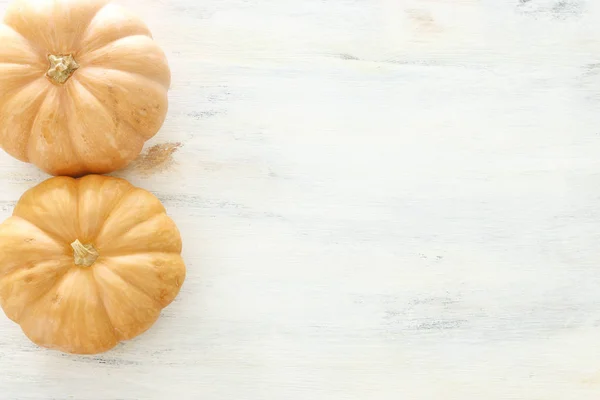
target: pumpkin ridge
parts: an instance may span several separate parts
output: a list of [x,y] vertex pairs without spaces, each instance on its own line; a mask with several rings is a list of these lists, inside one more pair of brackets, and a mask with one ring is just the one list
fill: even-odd
[[[141,73],[132,71],[128,71],[123,69],[111,67],[106,67],[99,65],[89,65],[85,67],[85,70],[101,70],[116,71],[122,73],[131,75],[139,79],[144,79],[151,82],[159,85],[167,91],[170,89],[170,85],[167,85],[157,79],[148,76]],[[91,79],[88,76],[87,79]],[[81,82],[81,79],[78,81]]]
[[[142,221],[137,223],[133,225],[128,228],[126,233],[141,225],[149,222],[163,215],[167,216],[166,215],[166,210],[163,209],[156,213],[149,216]],[[112,212],[113,211],[117,209],[117,207],[115,207],[108,215],[106,218],[105,223],[109,221],[111,216]],[[101,237],[103,233],[104,225],[103,225],[99,232],[97,236],[97,238]],[[108,256],[112,256],[112,253],[109,251],[107,254],[105,249],[103,249],[104,254]]]
[[[14,67],[21,69],[21,77],[18,79],[23,79],[22,84],[18,86],[11,90],[4,92],[2,100],[0,100],[0,108],[13,97],[6,98],[6,96],[11,94],[14,92],[18,92],[24,89],[38,80],[40,80],[40,76],[44,74],[43,69],[27,63],[14,63],[0,62],[0,68],[7,68]],[[28,67],[32,69],[26,73],[23,67]]]
[[[51,294],[63,281],[67,274],[72,273],[73,270],[70,268],[66,268],[65,271],[48,290],[40,295],[37,299],[32,301],[28,306],[28,308],[35,308],[39,302],[47,296]],[[23,320],[21,318],[19,322],[19,326]]]
[[[24,85],[19,88],[16,88],[11,91],[14,93],[8,92],[10,93],[5,93],[4,92],[2,101],[0,104],[3,105],[5,104],[13,98],[16,94],[15,92],[18,92],[23,90],[30,86],[37,81],[42,79],[42,77],[36,77],[36,78]],[[44,94],[48,91],[46,90],[43,92],[38,93],[38,97]],[[7,96],[7,94],[13,94],[13,96]]]
[[[27,67],[31,67],[32,69],[31,75],[35,77],[37,80],[40,76],[35,76],[38,72],[42,74],[43,74],[43,70],[41,67],[33,65],[30,63],[25,62],[21,63],[17,62],[4,62],[0,61],[0,66],[12,66]],[[34,68],[38,68],[35,71]]]
[[[107,217],[113,210],[131,190],[136,188],[126,180],[121,178],[111,177],[111,180],[124,182],[127,186],[127,190],[122,193],[120,198],[117,199],[109,210],[105,210],[101,217],[102,222],[91,234],[89,231],[85,239],[91,242],[95,240],[103,227]],[[99,193],[101,193],[105,190],[104,185],[108,182],[103,175],[91,174],[76,179],[78,187],[78,194],[81,189],[79,186],[90,180],[100,180],[101,182],[95,190]],[[80,216],[80,220],[79,229],[81,229],[81,210],[77,209]],[[78,200],[82,200],[80,196]],[[81,205],[79,202],[78,207]]]
[[[18,267],[13,269],[7,273],[0,275],[0,286],[2,286],[2,281],[9,278],[16,273],[22,270],[25,266],[21,267]],[[70,258],[62,254],[61,258],[56,259],[60,261],[56,268],[58,268],[62,265],[68,265],[70,262]],[[48,262],[48,259],[40,260],[34,262],[32,266],[26,266],[29,269],[34,269],[40,266],[40,263]]]
[[[62,281],[65,276],[71,269],[68,258],[64,258],[66,259],[62,261],[57,265],[56,269],[63,267],[60,275],[56,277],[56,282],[45,292],[43,292],[34,298],[29,300],[23,307],[23,309],[31,307],[41,300],[45,296],[57,287],[58,284]],[[10,278],[14,274],[18,272],[22,268],[18,268],[5,275],[0,278],[0,286],[4,285],[3,281]],[[11,318],[14,322],[19,323],[20,318],[16,320]],[[39,263],[37,263],[31,268],[35,268],[39,266]],[[7,316],[9,315],[5,313]]]
[[[71,135],[69,135],[70,142],[77,159],[81,163],[85,169],[81,174],[82,175],[86,173],[84,172],[92,170],[86,160],[81,154],[79,150],[78,146],[76,146]],[[82,83],[81,79],[73,79],[71,85],[66,89],[70,91],[72,89],[73,85],[77,84],[84,90],[89,93],[92,98],[97,101],[98,105],[110,116],[111,114],[107,107],[98,100],[96,96],[87,89]],[[74,97],[71,92],[68,98],[68,104],[73,108],[77,108],[73,103]],[[71,124],[76,122],[71,118],[67,123],[72,132],[73,131]]]
[[41,56],[48,52],[46,52],[46,51],[33,40],[30,38],[26,36],[18,29],[12,25],[10,24],[5,20],[2,21],[3,25],[4,25],[12,30],[24,39],[31,48],[33,50],[35,50],[35,53]]
[[156,50],[160,51],[165,58],[166,68],[170,72],[164,52],[152,38],[146,35],[135,34],[123,37],[108,43],[105,45],[87,53],[79,57],[82,64],[87,64],[85,68],[96,68],[106,70],[114,70],[131,74],[138,77],[143,77],[159,84],[167,90],[170,90],[170,78],[168,85],[155,78],[138,72],[112,67],[114,66],[105,66],[95,63],[99,60],[100,56],[95,54],[116,43],[123,40],[138,37],[149,38],[152,44],[156,46]]
[[104,257],[103,259],[102,266],[116,276],[117,276],[123,281],[129,285],[133,287],[150,299],[161,309],[163,309],[162,304],[144,289],[135,284],[118,273],[118,268],[114,268],[110,265],[106,263],[106,260],[111,258],[109,257]]
[[106,2],[93,14],[89,20],[85,25],[85,28],[77,38],[76,42],[72,44],[74,49],[79,49],[81,45],[84,38],[85,38],[88,31],[91,25],[94,20],[102,10],[104,10],[110,3],[111,2]]
[[89,54],[94,52],[107,46],[117,41],[128,37],[135,36],[145,36],[153,39],[152,35],[148,27],[141,19],[137,21],[142,29],[138,32],[128,34],[119,37],[103,44],[97,47],[90,47],[86,48],[82,46],[83,44],[83,40],[86,39],[90,28],[95,19],[103,9],[110,5],[115,5],[110,3],[102,7],[94,16],[90,21],[82,35],[80,40],[78,44],[78,49],[85,54]]
[[29,46],[31,51],[39,57],[40,63],[45,63],[46,50],[45,51],[35,43],[29,39],[16,29],[5,21],[2,21],[2,24],[22,38],[25,43]]
[[123,202],[129,195],[137,189],[135,186],[131,186],[131,188],[126,192],[123,195],[106,214],[104,217],[104,220],[102,224],[97,230],[96,238],[99,237],[103,230],[109,218],[112,214]]
[[[109,267],[126,282],[131,284],[147,294],[149,297],[158,296],[157,299],[162,309],[168,307],[175,299],[179,293],[185,280],[186,272],[185,264],[180,254],[175,252],[140,252],[138,253],[129,253],[121,255],[105,257],[104,265]],[[140,287],[131,282],[121,274],[122,268],[124,264],[129,266],[124,268],[131,271],[130,266],[133,266],[148,270],[148,274],[156,274],[157,281],[163,286],[157,287],[158,291],[153,294],[146,289],[146,286]],[[172,265],[166,266],[160,262],[151,262],[158,259],[169,264],[173,261]],[[131,262],[132,257],[135,261],[140,258],[146,258],[145,262]],[[166,295],[165,292],[171,292]]]
[[[69,144],[73,152],[74,157],[78,163],[82,164],[85,169],[90,169],[79,152],[77,147],[74,143],[72,138],[70,134],[65,136],[67,136]],[[64,108],[68,107],[70,111],[72,108],[72,104],[70,100],[72,96],[68,96],[66,101],[65,98],[65,90],[60,90],[59,95],[59,102]],[[69,91],[69,89],[73,83],[71,82],[78,82],[73,76],[71,80],[66,86],[66,91]],[[68,127],[70,124],[71,112],[68,112],[65,112],[65,117],[69,119],[66,123]]]
[[[43,229],[36,224],[30,220],[20,215],[16,215],[14,213],[12,217],[21,219],[22,220],[34,227],[40,232],[47,236],[50,239],[60,246],[63,250],[66,249],[63,239]],[[67,254],[65,251],[65,255]]]
[[[47,88],[43,91],[38,93],[35,99],[31,103],[31,107],[30,111],[34,110],[33,114],[36,117],[30,119],[31,122],[22,130],[22,134],[26,137],[26,142],[24,148],[27,149],[23,155],[25,163],[30,161],[29,152],[29,144],[32,133],[33,124],[38,115],[42,105],[45,100],[48,90]],[[3,112],[4,107],[16,97],[18,93],[37,82],[43,78],[37,78],[25,85],[20,88],[15,88],[10,95],[0,101],[0,112]]]
[[[93,270],[93,278],[95,282],[99,287],[99,292],[102,293],[101,298],[102,301],[108,316],[109,320],[115,331],[119,340],[128,340],[132,338],[127,337],[123,337],[115,326],[110,315],[107,310],[106,306],[104,302],[105,300],[102,287],[103,285],[99,283],[96,277],[96,271],[100,268],[104,268],[104,270],[113,275],[130,286],[134,290],[140,293],[144,296],[148,298],[155,305],[156,305],[159,311],[158,315],[160,315],[160,312],[163,308],[161,304],[156,300],[152,297],[148,295],[144,291],[140,290],[137,286],[124,279],[105,264],[99,262]],[[152,326],[154,322],[144,330],[140,332],[133,336],[134,337],[139,335],[148,329]]]
[[[115,122],[114,118],[117,118],[116,113],[111,113],[107,106],[103,103],[89,86],[89,82],[86,81],[91,78],[84,76],[77,80],[77,81],[90,95],[94,97],[98,102],[107,112],[113,119],[114,124],[116,129],[117,129],[119,125],[125,125],[130,128],[130,132],[143,139],[144,143],[150,138],[147,138],[135,128],[133,126],[127,119],[118,118],[119,123]],[[85,69],[96,69],[95,67],[88,67]],[[127,71],[120,71],[125,73]],[[132,161],[131,159],[127,164]],[[143,75],[135,74],[141,76]],[[98,69],[102,68],[97,68]]]
[[[115,128],[115,130],[117,126],[112,119],[113,115],[108,107],[83,83],[86,80],[79,79],[75,81],[75,82],[86,92],[96,101],[98,105],[111,119]],[[71,99],[75,97],[71,96]]]
[[[39,117],[41,109],[45,102],[49,100],[48,92],[51,90],[60,90],[52,85],[51,85],[44,95],[46,97],[40,102],[39,106],[36,106],[37,110],[34,114],[31,124],[29,127],[29,133],[27,136],[27,141],[26,145],[27,151],[26,155],[28,160],[32,159],[29,152],[33,150],[30,147],[31,140],[33,133],[33,129]],[[59,103],[62,103],[63,101],[62,91],[58,92]],[[70,114],[65,112],[64,114],[68,119]],[[70,144],[71,139],[69,135],[65,135],[68,137]],[[61,108],[60,106],[56,108]]]
[[[45,90],[39,93],[34,100],[30,103],[30,108],[26,111],[32,112],[35,117],[30,119],[25,128],[20,131],[20,136],[25,137],[24,152],[18,155],[9,153],[21,161],[30,162],[31,157],[29,155],[29,143],[31,138],[33,125],[40,111],[48,93],[47,88]],[[7,98],[0,100],[0,113],[2,113],[7,104],[14,100],[15,97],[22,91],[38,82],[42,78],[36,78],[20,88],[16,88],[10,92]],[[5,148],[2,144],[0,147]]]
[[98,282],[92,270],[88,272],[92,274],[92,280],[96,289],[97,295],[102,305],[103,312],[109,324],[112,329],[112,332],[116,339],[117,343],[120,341],[120,337],[118,336],[117,331],[114,326],[107,309],[104,298],[104,294],[100,284]]

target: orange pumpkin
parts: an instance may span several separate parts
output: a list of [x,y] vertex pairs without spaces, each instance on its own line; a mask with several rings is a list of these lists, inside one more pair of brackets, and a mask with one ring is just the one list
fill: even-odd
[[0,305],[8,317],[20,325],[25,334],[38,345],[71,353],[92,354],[109,350],[121,341],[130,339],[146,331],[157,319],[162,309],[174,300],[185,278],[185,265],[180,255],[182,246],[179,232],[173,221],[166,215],[164,207],[154,195],[117,178],[91,175],[78,179],[59,177],[50,179],[26,192],[17,204],[12,217],[0,225]]
[[164,53],[153,40],[150,32],[144,23],[121,8],[104,0],[18,0],[10,6],[0,27],[0,147],[19,160],[32,163],[50,174],[76,176],[92,173],[106,173],[124,167],[139,154],[145,141],[154,136],[163,124],[168,106],[167,93],[170,83],[170,71]]

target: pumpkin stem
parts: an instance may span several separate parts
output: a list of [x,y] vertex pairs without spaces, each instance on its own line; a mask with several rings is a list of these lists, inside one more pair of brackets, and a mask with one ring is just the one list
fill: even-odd
[[79,67],[80,67],[71,54],[67,55],[48,55],[48,58],[50,65],[46,75],[53,83],[58,84],[64,84]]
[[77,238],[71,245],[74,251],[74,256],[75,264],[79,266],[88,267],[92,266],[99,256],[99,254],[95,248],[91,244],[83,245]]

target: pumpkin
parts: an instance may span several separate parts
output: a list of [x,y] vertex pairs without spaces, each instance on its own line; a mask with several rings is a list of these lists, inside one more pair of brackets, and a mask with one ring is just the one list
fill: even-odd
[[120,7],[103,0],[17,0],[8,9],[0,29],[0,146],[9,154],[22,161],[33,163],[43,170],[54,175],[79,176],[90,173],[107,173],[125,166],[139,154],[146,140],[154,136],[164,122],[167,110],[167,91],[170,85],[170,71],[164,53],[153,40],[150,32],[144,23]]
[[180,254],[182,245],[177,227],[167,215],[161,202],[149,192],[135,187],[123,179],[94,175],[90,175],[79,179],[64,177],[51,178],[26,192],[18,202],[11,217],[0,225],[0,305],[9,318],[20,325],[26,336],[39,346],[79,354],[93,354],[103,352],[146,331],[157,319],[162,309],[174,300],[185,278],[185,266]]

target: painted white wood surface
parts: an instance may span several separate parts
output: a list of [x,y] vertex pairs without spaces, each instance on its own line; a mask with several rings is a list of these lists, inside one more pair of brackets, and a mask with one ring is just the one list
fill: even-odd
[[[171,167],[148,175],[131,168],[116,174],[159,195],[182,230],[189,275],[180,295],[149,332],[99,357],[77,357],[39,349],[27,341],[17,326],[0,316],[0,400],[57,399],[204,399],[311,399],[456,399],[583,400],[600,398],[600,0],[124,0],[146,20],[168,55],[173,71],[170,111],[165,127],[151,143],[182,142]],[[7,218],[20,194],[47,176],[2,154],[0,158],[0,217]]]

